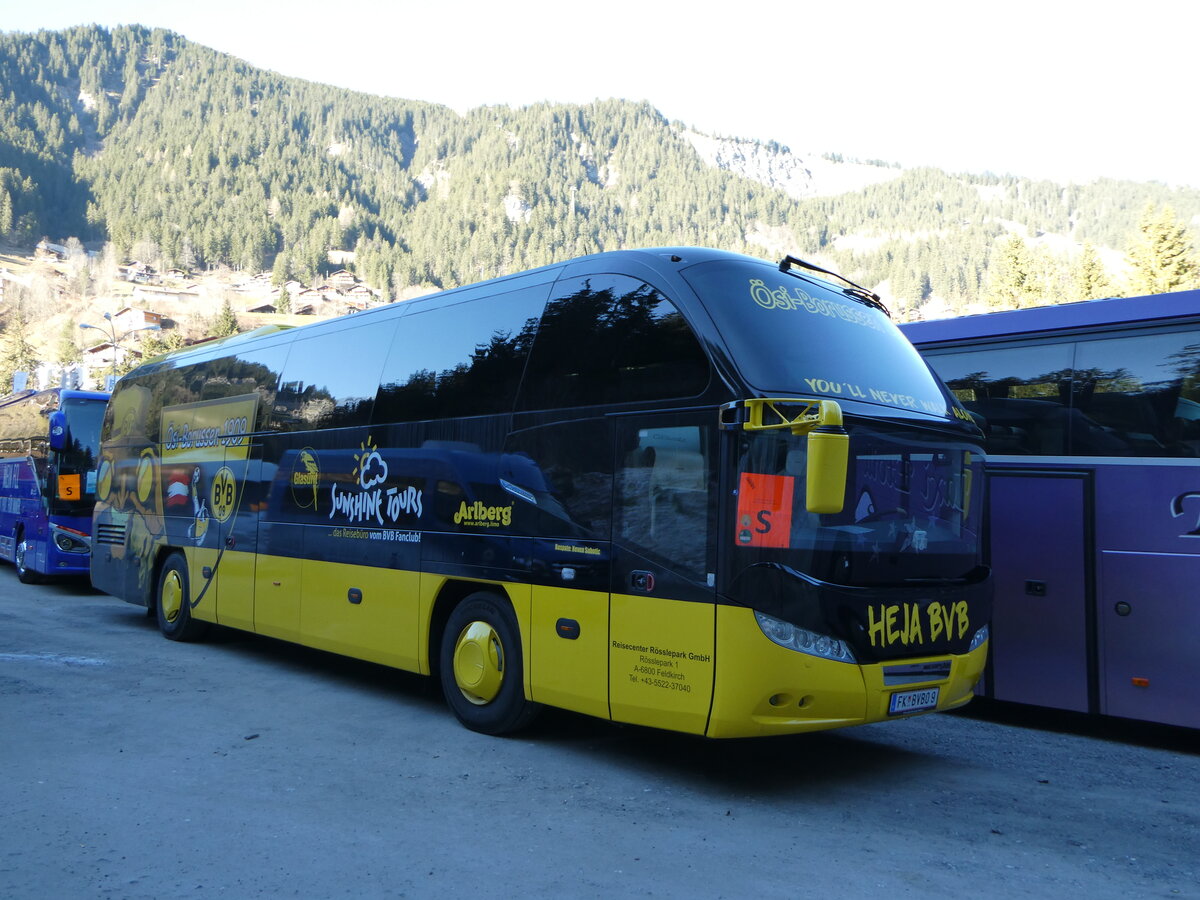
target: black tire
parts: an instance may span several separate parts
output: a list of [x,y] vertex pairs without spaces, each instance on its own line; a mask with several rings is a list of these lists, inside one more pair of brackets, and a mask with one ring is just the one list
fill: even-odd
[[174,552],[166,559],[160,571],[156,589],[155,602],[159,629],[164,636],[171,640],[189,642],[202,639],[208,631],[209,623],[193,619],[190,613],[189,583],[186,559],[182,553]]
[[523,658],[519,629],[514,613],[506,600],[492,593],[480,592],[468,596],[452,611],[443,634],[440,655],[440,676],[446,701],[460,722],[473,731],[493,735],[511,733],[527,725],[541,708],[524,697]]
[[19,581],[25,584],[39,584],[43,579],[42,574],[24,565],[28,549],[28,545],[23,533],[17,533],[14,554],[14,563]]

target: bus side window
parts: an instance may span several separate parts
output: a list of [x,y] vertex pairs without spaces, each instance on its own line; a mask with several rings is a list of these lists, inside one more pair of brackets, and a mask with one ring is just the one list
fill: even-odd
[[284,345],[206,364],[201,368],[209,374],[199,391],[200,400],[205,400],[237,396],[258,392],[260,398],[258,408],[258,421],[252,424],[253,431],[266,430],[269,416],[275,405],[278,385],[288,347]]
[[927,358],[931,366],[970,412],[984,424],[988,452],[994,455],[1061,455],[1067,453],[1067,434],[1071,427],[1070,392],[1073,345],[1068,343],[998,348],[977,348],[968,353],[930,354]]
[[[1094,341],[1080,341],[1076,354],[1076,380],[1089,389],[1076,391],[1080,408],[1095,426],[1104,430],[1114,447],[1096,449],[1105,455],[1195,457],[1200,454],[1200,423],[1191,412],[1200,398],[1200,333],[1195,331],[1128,336]],[[1073,446],[1075,455],[1087,451],[1087,446]]]
[[408,422],[511,412],[515,395],[549,287],[548,283],[488,296],[427,310],[418,308],[399,319],[395,340],[383,371],[373,421],[377,423]]
[[509,436],[505,449],[502,478],[536,497],[536,504],[525,504],[532,534],[544,537],[584,537],[608,541],[611,537],[613,465],[613,433],[611,421],[599,418],[543,425],[515,432]]
[[617,497],[615,515],[616,534],[623,540],[663,559],[671,569],[699,580],[707,570],[707,546],[711,527],[709,501],[715,494],[710,482],[712,475],[709,454],[709,428],[697,425],[635,428],[627,425],[621,428],[628,439],[621,444],[623,456],[618,458]]
[[394,322],[388,322],[328,330],[292,342],[275,399],[273,423],[283,430],[307,430],[365,425],[369,423],[382,369],[395,329]]
[[527,367],[518,408],[524,410],[549,409],[691,397],[703,393],[709,382],[709,363],[705,353],[682,314],[660,291],[642,281],[623,275],[599,274],[560,282],[547,305]]

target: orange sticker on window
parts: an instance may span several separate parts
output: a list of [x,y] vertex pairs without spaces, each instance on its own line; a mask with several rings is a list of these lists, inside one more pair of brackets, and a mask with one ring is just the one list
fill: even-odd
[[82,498],[81,489],[81,476],[78,474],[68,474],[66,475],[59,475],[57,480],[58,488],[58,498],[68,500],[78,500]]
[[789,547],[794,491],[794,476],[778,476],[754,473],[741,473],[738,498],[736,541],[739,546],[776,547]]

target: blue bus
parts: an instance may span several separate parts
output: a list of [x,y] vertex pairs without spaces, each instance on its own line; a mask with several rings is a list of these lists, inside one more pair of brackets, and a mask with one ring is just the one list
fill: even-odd
[[1152,296],[1099,300],[909,324],[902,329],[986,433],[990,557],[995,583],[991,651],[983,694],[1002,700],[1200,729],[1200,662],[1196,636],[1200,631],[1200,338],[1200,290]]
[[84,575],[88,573],[99,439],[108,393],[58,389],[21,391],[0,400],[0,557],[15,564],[20,581],[31,584],[49,575]]

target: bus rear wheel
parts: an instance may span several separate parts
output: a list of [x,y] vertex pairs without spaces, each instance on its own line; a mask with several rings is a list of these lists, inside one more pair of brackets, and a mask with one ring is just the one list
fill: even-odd
[[156,597],[157,619],[160,632],[170,640],[189,642],[203,638],[208,629],[208,623],[191,618],[191,612],[188,574],[186,560],[182,553],[175,552],[165,560],[159,575]]
[[26,560],[29,548],[28,543],[23,533],[18,533],[14,554],[14,563],[19,581],[25,584],[36,584],[42,580],[42,575],[26,565]]
[[519,630],[514,613],[506,601],[491,593],[479,592],[468,596],[452,611],[444,631],[440,653],[440,676],[446,701],[460,722],[473,731],[494,735],[509,733],[526,726],[540,708],[524,697],[522,653]]

